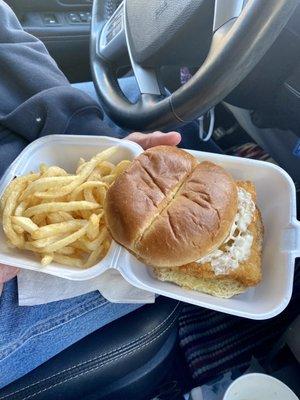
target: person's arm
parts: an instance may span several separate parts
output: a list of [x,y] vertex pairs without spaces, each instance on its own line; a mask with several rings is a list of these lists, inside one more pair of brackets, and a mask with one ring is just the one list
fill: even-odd
[[64,75],[59,69],[41,41],[23,30],[16,16],[8,5],[4,1],[0,0],[0,125],[18,134],[31,141],[40,136],[51,134],[98,134],[115,136],[112,131],[102,120],[102,111],[98,104],[85,93],[72,87]]
[[[16,16],[4,1],[0,0],[0,137],[2,132],[10,131],[19,135],[30,142],[40,136],[51,134],[92,134],[116,136],[112,130],[102,120],[102,112],[98,104],[85,93],[72,87],[49,54],[41,41],[23,30]],[[158,145],[177,145],[181,139],[180,134],[173,132],[165,134],[161,132],[155,132],[151,134],[135,133],[129,135],[127,139],[135,142],[146,148]],[[0,264],[0,296],[3,287],[3,283],[15,276],[18,269]]]

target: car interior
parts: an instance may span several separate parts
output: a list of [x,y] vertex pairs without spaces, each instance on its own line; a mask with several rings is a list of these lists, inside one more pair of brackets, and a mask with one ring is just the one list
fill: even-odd
[[[175,130],[192,121],[197,138],[183,138],[182,147],[200,150],[203,142],[209,139],[224,154],[269,161],[282,167],[292,178],[296,186],[299,221],[300,172],[300,1],[293,0],[116,0],[6,0],[18,17],[24,29],[43,41],[49,52],[71,83],[89,82],[93,81],[103,109],[116,124],[130,131]],[[207,393],[202,400],[217,399],[209,390],[221,377],[226,382],[247,372],[263,372],[278,378],[300,396],[300,328],[299,305],[300,265],[298,257],[295,265],[294,288],[292,298],[286,310],[270,320],[257,321],[226,315],[227,329],[220,325],[220,313],[207,310],[204,321],[198,307],[160,296],[156,298],[155,304],[149,304],[91,334],[0,391],[0,399],[66,400],[171,399],[202,399],[193,388],[205,385]],[[134,105],[126,98],[118,85],[118,78],[134,75],[141,94]],[[208,347],[219,342],[225,350],[229,345],[237,355],[218,364],[221,353]],[[242,339],[231,342],[232,330],[240,330]],[[252,338],[249,332],[259,332],[260,341]]]

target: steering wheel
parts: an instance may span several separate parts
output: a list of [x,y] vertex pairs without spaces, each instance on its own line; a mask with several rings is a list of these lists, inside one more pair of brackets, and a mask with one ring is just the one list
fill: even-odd
[[[109,19],[104,21],[104,0],[94,0],[92,16],[90,52],[92,73],[95,86],[104,108],[108,115],[121,126],[130,129],[146,131],[158,129],[173,129],[202,115],[222,100],[244,79],[274,42],[299,3],[297,0],[124,0]],[[204,53],[206,57],[202,65],[189,81],[169,96],[165,92],[158,72],[163,65],[177,65],[184,60],[183,54],[186,48],[186,60],[191,61],[192,52],[199,61]],[[123,94],[118,84],[117,71],[129,63],[132,67],[141,95],[134,105]],[[202,49],[209,43],[207,50]]]

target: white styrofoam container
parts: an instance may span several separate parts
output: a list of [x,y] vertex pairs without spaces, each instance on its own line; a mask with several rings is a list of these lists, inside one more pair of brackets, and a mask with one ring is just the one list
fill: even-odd
[[[222,299],[201,293],[181,288],[171,283],[158,281],[153,275],[151,269],[140,262],[124,248],[113,242],[107,256],[98,264],[85,270],[53,264],[43,267],[32,253],[9,248],[6,243],[4,233],[0,231],[0,263],[38,271],[72,280],[88,280],[100,275],[109,268],[117,269],[129,283],[139,288],[189,303],[227,313],[253,319],[265,319],[273,317],[283,311],[291,298],[295,258],[300,256],[300,223],[296,219],[296,195],[293,181],[285,171],[273,164],[254,160],[195,151],[189,152],[199,159],[212,161],[224,167],[238,180],[252,180],[256,186],[258,198],[257,202],[262,214],[265,230],[263,253],[263,279],[260,285],[230,299]],[[19,176],[38,169],[40,163],[60,166],[73,173],[80,157],[88,159],[105,148],[115,145],[119,145],[119,151],[112,159],[113,163],[125,159],[132,159],[143,151],[141,147],[132,142],[107,137],[54,135],[41,138],[31,143],[19,156],[6,172],[0,183],[0,196],[14,176]]]
[[[113,146],[119,146],[119,151],[109,160],[113,162],[118,162],[125,159],[131,160],[143,151],[141,147],[135,143],[125,140],[121,140],[109,137],[91,136],[51,135],[36,140],[26,147],[5,173],[0,183],[0,197],[9,183],[16,176],[21,176],[27,174],[32,171],[37,171],[41,163],[60,166],[70,173],[74,173],[77,167],[78,162],[81,157],[88,160],[98,153],[107,148]],[[0,262],[5,264],[46,273],[71,280],[87,280],[98,276],[111,266],[115,264],[115,257],[116,253],[119,249],[119,245],[113,242],[106,257],[98,264],[88,269],[81,269],[65,266],[55,263],[42,267],[37,257],[31,252],[26,252],[16,249],[12,249],[7,246],[3,230],[1,228],[0,237]]]

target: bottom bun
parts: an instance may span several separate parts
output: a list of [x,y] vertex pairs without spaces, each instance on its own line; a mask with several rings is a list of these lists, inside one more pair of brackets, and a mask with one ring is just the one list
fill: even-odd
[[229,298],[235,295],[243,293],[247,288],[239,282],[233,279],[228,278],[220,280],[218,279],[197,278],[186,274],[169,269],[165,270],[165,269],[154,268],[154,274],[159,280],[164,281],[172,282],[180,286],[185,288],[194,290],[212,295],[217,297],[224,298]]

